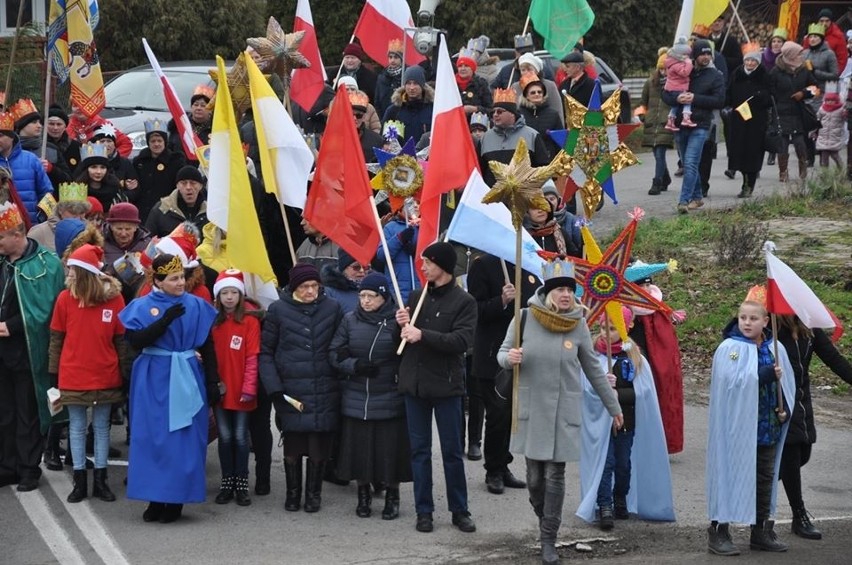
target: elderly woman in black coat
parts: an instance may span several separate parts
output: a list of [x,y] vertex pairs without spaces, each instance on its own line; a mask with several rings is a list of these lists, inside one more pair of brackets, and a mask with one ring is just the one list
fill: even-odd
[[[302,456],[308,456],[304,508],[306,512],[318,512],[321,502],[321,489],[326,462],[333,456],[334,435],[339,423],[340,400],[339,381],[329,359],[329,346],[343,315],[340,305],[322,293],[319,273],[314,265],[302,263],[291,268],[289,275],[289,285],[282,291],[280,299],[270,306],[263,326],[259,360],[260,378],[282,421],[283,431],[286,490],[285,510],[298,511],[301,504],[302,482]],[[298,409],[285,399],[285,395],[303,405]]]
[[384,274],[371,273],[361,281],[358,308],[346,315],[337,330],[331,345],[330,356],[332,365],[338,370],[342,379],[342,414],[343,418],[337,472],[340,479],[356,479],[358,486],[358,502],[355,513],[360,517],[368,517],[372,514],[370,483],[387,483],[382,520],[392,520],[399,516],[399,483],[412,481],[409,442],[403,397],[397,389],[399,358],[396,354],[398,330],[395,318],[396,306],[390,298],[390,288]]
[[[727,91],[727,107],[734,109],[730,114],[728,134],[726,140],[728,159],[728,170],[742,172],[743,182],[738,198],[750,197],[753,193],[757,177],[762,167],[764,152],[764,140],[768,124],[768,108],[771,107],[768,74],[761,64],[761,53],[758,44],[745,44],[743,64],[734,70],[730,78]],[[737,111],[735,109],[746,103],[749,110]]]

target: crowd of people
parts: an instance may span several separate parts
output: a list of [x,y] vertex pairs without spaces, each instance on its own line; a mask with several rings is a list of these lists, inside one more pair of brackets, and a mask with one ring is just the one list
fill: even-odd
[[[174,122],[146,121],[146,148],[131,159],[128,138],[103,118],[52,105],[45,120],[31,100],[21,98],[0,120],[0,241],[0,483],[24,492],[38,489],[42,462],[49,471],[73,467],[72,504],[90,496],[87,468],[94,468],[91,496],[107,502],[117,499],[107,477],[111,423],[126,421],[129,456],[126,497],[146,502],[143,521],[169,523],[181,518],[184,504],[205,502],[207,443],[217,438],[221,482],[214,503],[251,506],[249,460],[254,452],[254,495],[269,496],[274,424],[283,442],[286,511],[319,512],[324,480],[357,486],[356,516],[371,517],[373,495],[384,493],[383,520],[405,514],[401,484],[412,483],[416,531],[433,532],[432,423],[436,422],[452,524],[463,532],[474,532],[464,460],[483,460],[488,493],[525,488],[539,522],[543,563],[557,563],[556,541],[563,514],[566,462],[579,461],[584,470],[580,516],[607,531],[632,514],[648,520],[675,520],[668,455],[683,450],[683,393],[674,317],[639,308],[623,308],[628,338],[607,318],[594,335],[579,299],[572,258],[583,258],[584,246],[572,203],[553,179],[541,186],[548,208],[528,210],[522,226],[548,255],[541,272],[524,272],[515,288],[515,264],[461,245],[438,241],[417,256],[419,230],[416,198],[387,198],[381,209],[385,240],[371,262],[358,261],[290,208],[297,244],[295,263],[275,251],[284,241],[282,210],[265,193],[249,116],[242,116],[254,202],[280,288],[277,301],[263,305],[228,259],[226,232],[208,221],[204,172],[185,155]],[[724,17],[663,49],[642,94],[644,137],[657,162],[650,194],[661,194],[671,183],[665,150],[677,144],[684,173],[678,211],[701,208],[718,124],[725,124],[730,171],[743,174],[741,197],[751,196],[763,164],[766,133],[777,125],[779,175],[786,181],[789,144],[795,147],[802,179],[815,150],[826,167],[844,145],[846,45],[836,45],[840,32],[826,9],[808,30],[805,49],[778,28],[767,45],[725,43]],[[709,550],[734,555],[728,522],[752,523],[751,548],[783,552],[770,520],[777,463],[794,514],[793,533],[819,539],[802,499],[800,473],[815,439],[807,366],[815,352],[845,381],[852,382],[852,368],[820,330],[810,330],[794,317],[782,321],[776,360],[764,301],[756,290],[744,301],[714,359],[708,453]],[[485,36],[471,39],[456,57],[456,81],[486,184],[495,185],[490,162],[509,163],[523,139],[533,166],[547,165],[560,149],[548,134],[565,123],[561,92],[588,106],[594,86],[594,58],[580,44],[555,67],[535,54],[531,35],[515,37],[516,60],[497,71]],[[435,93],[431,65],[403,67],[403,44],[391,41],[385,68],[375,74],[357,42],[344,48],[338,85],[347,89],[366,162],[375,160],[374,147],[397,152],[407,139],[428,148]],[[212,89],[202,85],[192,94],[187,118],[203,143],[210,137]],[[331,85],[312,108],[294,108],[294,118],[305,133],[322,135],[333,92]],[[663,296],[639,261],[634,282],[659,299]],[[517,390],[502,393],[495,384],[500,371],[517,371]],[[758,427],[729,447],[731,422]],[[511,473],[513,454],[525,457],[525,481]],[[402,301],[397,304],[389,276],[392,268]],[[47,126],[47,152],[35,142]]]

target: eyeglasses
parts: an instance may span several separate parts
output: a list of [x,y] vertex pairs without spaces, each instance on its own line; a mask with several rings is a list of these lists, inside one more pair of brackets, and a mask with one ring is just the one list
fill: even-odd
[[359,293],[359,299],[362,300],[373,300],[377,299],[380,295],[372,292],[363,292]]
[[543,95],[544,93],[543,91],[539,90],[535,90],[531,91],[527,91],[529,92],[527,93],[529,96],[536,95]]
[[354,118],[357,119],[361,119],[363,118],[365,114],[362,112],[353,112]]
[[372,268],[368,265],[362,265],[355,263],[354,263],[346,267],[354,271],[365,272],[370,270]]

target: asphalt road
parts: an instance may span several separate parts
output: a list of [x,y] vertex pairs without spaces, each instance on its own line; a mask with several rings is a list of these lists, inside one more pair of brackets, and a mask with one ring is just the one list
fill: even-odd
[[[381,498],[374,499],[374,517],[365,520],[355,516],[356,488],[324,484],[322,511],[314,514],[284,512],[284,486],[281,450],[274,449],[271,496],[253,498],[251,507],[219,506],[212,502],[219,484],[218,462],[214,444],[208,452],[208,503],[186,507],[183,519],[172,525],[146,524],[140,519],[145,504],[125,499],[122,483],[127,468],[119,461],[110,467],[111,483],[119,498],[115,503],[88,500],[76,505],[64,502],[71,489],[70,472],[45,471],[40,490],[19,494],[11,487],[0,488],[0,563],[19,564],[87,563],[112,565],[169,563],[192,564],[245,563],[406,563],[537,563],[537,523],[524,490],[509,490],[499,497],[486,492],[482,462],[467,462],[470,507],[479,530],[474,534],[461,533],[449,523],[437,443],[434,447],[436,530],[430,535],[415,532],[411,485],[403,485],[400,519],[388,522],[380,520]],[[579,553],[571,546],[560,549],[564,562],[594,558],[597,563],[714,563],[721,560],[706,553],[704,474],[707,415],[706,406],[686,406],[686,451],[670,457],[677,521],[672,524],[647,523],[631,518],[606,535],[572,515],[579,502],[577,466],[569,464],[564,522],[559,536],[562,543],[591,538],[591,554]],[[850,563],[848,533],[852,520],[852,490],[848,471],[852,464],[848,431],[821,422],[819,440],[803,476],[805,502],[826,535],[822,541],[806,541],[789,534],[790,511],[783,492],[779,494],[778,527],[780,538],[791,545],[787,554],[749,554],[746,529],[736,528],[734,537],[749,563]],[[625,212],[640,204],[651,217],[674,216],[679,179],[666,194],[648,197],[653,162],[646,162],[616,175],[620,206],[606,205],[593,226],[597,233],[625,224]],[[716,208],[735,205],[740,182],[722,178],[723,163],[716,162],[707,207]],[[777,181],[761,180],[755,196],[781,189]],[[126,454],[122,428],[113,429],[113,442]],[[523,461],[511,464],[515,475],[524,476]],[[763,176],[778,178],[774,171]]]

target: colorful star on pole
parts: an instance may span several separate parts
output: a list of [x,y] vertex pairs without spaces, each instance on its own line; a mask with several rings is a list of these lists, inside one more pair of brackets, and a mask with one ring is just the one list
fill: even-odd
[[269,17],[266,37],[247,38],[248,45],[256,50],[265,64],[265,68],[273,70],[282,79],[286,90],[289,90],[290,78],[293,70],[301,68],[307,68],[311,66],[307,58],[298,50],[305,35],[305,31],[289,33],[284,32],[279,23],[274,17]]
[[[245,53],[240,53],[237,57],[235,63],[231,69],[226,72],[226,80],[230,91],[235,113],[238,119],[251,107],[251,101],[249,85],[248,72],[245,62]],[[220,80],[219,74],[217,69],[210,69],[208,73],[214,82],[218,85]],[[207,106],[212,110],[214,105],[212,100]]]
[[626,279],[625,271],[629,263],[638,223],[644,215],[642,208],[635,208],[628,216],[632,219],[603,254],[586,225],[581,228],[588,260],[575,259],[575,278],[583,288],[582,302],[590,309],[586,319],[591,323],[601,316],[604,310],[624,341],[627,337],[627,331],[621,309],[622,304],[660,311],[670,315],[672,311],[668,305],[654,298],[640,286]]
[[392,211],[398,211],[403,205],[406,198],[413,197],[418,200],[418,195],[423,185],[424,177],[423,162],[418,160],[414,139],[410,137],[403,147],[397,152],[392,152],[377,148],[373,149],[378,161],[379,168],[375,176],[371,181],[371,186],[376,190],[386,190]]
[[570,96],[565,96],[566,123],[569,129],[550,131],[550,136],[568,155],[572,156],[576,165],[569,177],[570,181],[563,198],[568,198],[579,188],[586,217],[590,219],[597,208],[604,192],[617,204],[612,175],[625,167],[638,163],[638,159],[623,141],[639,124],[616,124],[620,111],[620,89],[618,89],[601,105],[600,83],[596,80],[588,109]]
[[560,166],[555,160],[545,167],[532,167],[526,141],[522,138],[518,143],[514,154],[509,164],[505,164],[497,161],[489,161],[489,165],[497,181],[488,193],[483,197],[482,202],[486,204],[501,202],[511,211],[513,224],[516,230],[521,229],[524,216],[530,208],[550,211],[550,205],[543,195],[541,188],[544,182],[551,177]]

